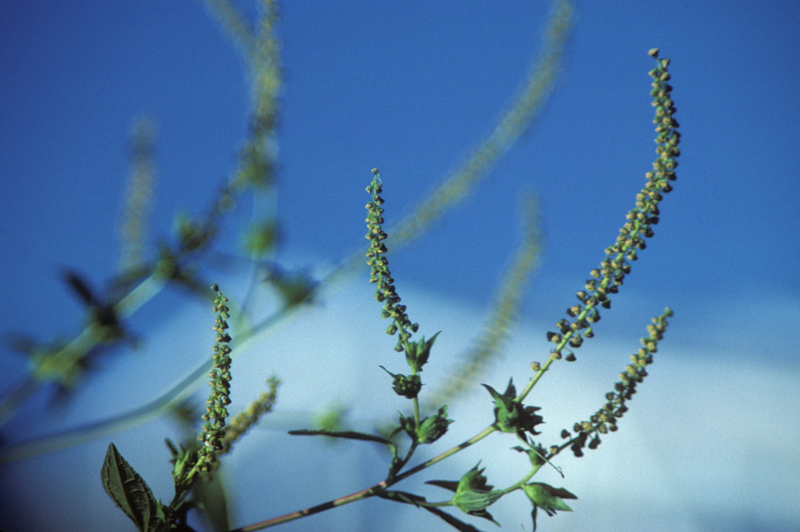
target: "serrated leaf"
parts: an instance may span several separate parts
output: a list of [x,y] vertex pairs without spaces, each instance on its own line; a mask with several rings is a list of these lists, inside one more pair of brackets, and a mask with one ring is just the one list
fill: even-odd
[[101,478],[104,489],[112,499],[134,523],[139,531],[146,532],[158,529],[159,519],[159,505],[146,483],[125,460],[119,453],[112,442],[108,448],[101,471]]

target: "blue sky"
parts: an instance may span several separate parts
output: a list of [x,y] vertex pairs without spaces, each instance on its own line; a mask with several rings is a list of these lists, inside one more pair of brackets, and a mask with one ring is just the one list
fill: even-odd
[[[559,319],[615,237],[654,158],[648,48],[657,47],[669,59],[682,137],[677,183],[661,205],[662,222],[600,326],[597,341],[636,343],[649,319],[668,305],[676,311],[663,351],[671,347],[690,368],[701,354],[708,368],[752,365],[775,375],[799,375],[794,328],[800,317],[800,292],[795,281],[800,190],[795,154],[800,143],[800,104],[797,99],[800,8],[796,2],[648,2],[580,3],[559,85],[539,119],[471,195],[428,234],[390,260],[401,293],[406,282],[422,309],[439,301],[466,309],[485,308],[518,240],[517,198],[527,187],[538,192],[546,247],[542,265],[527,297],[521,327],[543,332]],[[4,215],[0,224],[7,302],[3,331],[26,332],[45,340],[79,330],[78,305],[57,278],[60,266],[74,267],[99,286],[113,273],[117,257],[117,227],[128,171],[128,135],[135,116],[148,112],[158,120],[158,181],[151,219],[153,243],[168,235],[176,208],[198,215],[231,170],[246,130],[249,91],[238,52],[199,2],[91,2],[76,4],[53,2],[4,2],[0,8],[0,133]],[[410,210],[492,128],[539,49],[547,2],[480,3],[476,2],[305,2],[282,5],[281,33],[285,84],[280,130],[277,206],[285,234],[280,259],[289,267],[315,268],[318,262],[334,264],[363,245],[365,192],[373,166],[381,169],[388,226]],[[4,428],[3,437],[11,442],[84,418],[76,406],[51,418],[41,418],[43,395]],[[181,296],[167,296],[134,323],[142,334],[162,326]],[[3,390],[24,375],[25,362],[6,350]],[[14,465],[14,478],[36,478],[37,461]],[[22,494],[37,490],[34,480],[20,488]],[[185,363],[162,386],[180,376]]]

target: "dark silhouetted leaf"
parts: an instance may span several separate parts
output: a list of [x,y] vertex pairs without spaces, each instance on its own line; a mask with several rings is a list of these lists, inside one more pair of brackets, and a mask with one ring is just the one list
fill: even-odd
[[134,523],[141,532],[156,531],[159,527],[159,514],[164,515],[159,510],[159,505],[146,483],[125,460],[119,453],[112,442],[108,448],[101,472],[102,483],[105,490],[115,503]]
[[392,442],[382,437],[353,431],[339,431],[317,430],[309,430],[303,429],[301,430],[294,430],[287,432],[291,435],[303,435],[307,436],[316,435],[349,439],[377,442],[392,446],[394,445]]

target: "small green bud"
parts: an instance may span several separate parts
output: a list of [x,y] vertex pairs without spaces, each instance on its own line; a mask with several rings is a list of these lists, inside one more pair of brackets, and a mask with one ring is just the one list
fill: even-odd
[[388,371],[383,366],[379,366],[390,375],[393,377],[393,390],[399,395],[411,399],[417,397],[422,385],[420,375],[412,375],[408,376],[400,374],[395,374]]
[[424,444],[433,443],[446,433],[448,425],[454,421],[447,419],[447,405],[441,407],[436,415],[425,418],[422,422],[417,432],[417,442]]
[[547,331],[547,340],[550,342],[556,343],[556,344],[560,343],[562,339],[562,335],[552,332]]

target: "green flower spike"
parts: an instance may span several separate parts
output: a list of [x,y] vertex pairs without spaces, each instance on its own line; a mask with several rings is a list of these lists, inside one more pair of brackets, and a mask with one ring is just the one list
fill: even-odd
[[229,309],[225,304],[228,300],[220,292],[216,284],[211,287],[217,294],[213,309],[218,315],[213,329],[217,332],[216,342],[213,348],[213,370],[209,373],[211,392],[207,404],[207,413],[202,416],[204,422],[203,431],[198,439],[204,443],[198,452],[198,469],[208,472],[214,467],[217,453],[225,448],[222,442],[225,435],[225,420],[228,416],[227,405],[231,402],[229,397],[231,376],[230,371],[231,361],[229,344],[232,338],[227,334],[229,313]]
[[253,426],[257,423],[262,415],[271,412],[277,398],[277,388],[281,383],[280,379],[273,375],[267,379],[268,391],[264,392],[245,409],[234,417],[226,427],[225,434],[221,441],[223,448],[217,455],[225,454],[230,451],[233,444],[239,439]]
[[394,335],[399,329],[400,333],[395,350],[399,352],[404,350],[412,333],[418,330],[418,324],[412,323],[407,316],[405,306],[398,304],[401,300],[396,291],[388,266],[388,260],[385,256],[387,249],[383,242],[388,236],[382,229],[383,219],[382,214],[384,210],[380,206],[384,201],[379,195],[382,191],[382,186],[378,170],[373,168],[373,180],[366,190],[372,195],[372,200],[366,206],[368,213],[366,221],[369,232],[365,236],[370,242],[370,249],[366,254],[368,258],[367,262],[371,269],[370,282],[377,284],[375,299],[383,303],[382,318],[392,318],[393,322],[387,330],[387,334]]
[[[676,111],[671,98],[672,87],[667,82],[670,78],[668,71],[669,59],[658,59],[658,49],[652,49],[647,53],[657,61],[657,66],[649,72],[653,80],[650,94],[653,98],[652,104],[655,108],[656,152],[658,156],[653,165],[653,170],[645,174],[647,181],[643,189],[637,194],[635,208],[628,213],[615,243],[605,250],[606,256],[598,268],[590,272],[592,278],[586,281],[585,290],[576,294],[580,303],[569,308],[566,313],[574,320],[561,320],[556,324],[560,332],[547,332],[547,340],[557,345],[553,350],[553,358],[558,359],[567,347],[579,348],[585,338],[592,338],[591,324],[600,320],[599,307],[610,308],[612,295],[617,293],[625,277],[631,272],[631,263],[637,260],[637,252],[646,248],[646,240],[654,235],[653,227],[659,222],[659,204],[665,194],[672,190],[671,182],[676,179],[675,169],[678,164],[680,134],[677,130],[679,124],[673,117]],[[566,359],[574,362],[574,353]]]
[[641,339],[642,347],[630,357],[631,362],[620,375],[620,381],[616,383],[613,391],[606,393],[604,406],[591,416],[589,420],[573,424],[574,437],[567,429],[562,430],[561,437],[569,440],[549,456],[557,455],[560,450],[569,446],[576,457],[582,457],[584,448],[588,445],[589,449],[595,449],[601,442],[599,435],[617,431],[617,421],[622,418],[628,409],[627,403],[636,392],[637,384],[641,383],[648,374],[645,368],[653,363],[653,355],[657,352],[658,344],[662,339],[668,325],[667,318],[673,315],[672,309],[666,308],[662,315],[652,319],[652,324],[647,327],[649,335]]

